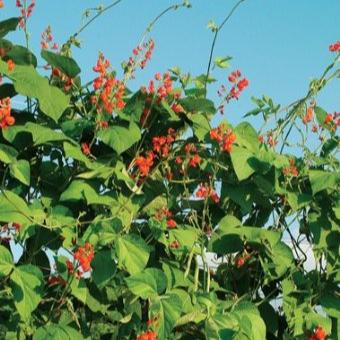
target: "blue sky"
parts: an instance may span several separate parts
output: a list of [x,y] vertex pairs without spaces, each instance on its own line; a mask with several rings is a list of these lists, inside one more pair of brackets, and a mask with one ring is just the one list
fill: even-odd
[[[251,95],[259,96],[266,94],[273,98],[274,102],[288,104],[306,93],[309,81],[320,74],[333,57],[328,50],[328,45],[340,39],[340,26],[339,21],[340,1],[336,0],[280,0],[246,0],[239,8],[220,34],[215,51],[215,56],[232,55],[232,68],[239,68],[250,81],[250,85],[238,102],[229,105],[226,110],[226,118],[233,123],[239,122],[243,114],[250,110],[253,106],[250,100]],[[237,1],[225,0],[191,0],[192,8],[169,13],[157,24],[151,34],[156,44],[152,61],[146,69],[137,73],[137,79],[130,87],[146,84],[156,71],[162,72],[173,66],[179,66],[182,70],[197,75],[205,72],[212,38],[212,34],[206,27],[211,18],[219,24]],[[99,51],[103,51],[118,70],[121,61],[127,59],[149,22],[166,7],[177,2],[173,0],[123,0],[120,4],[105,14],[80,35],[83,45],[81,50],[74,49],[74,55],[81,67],[87,81],[92,75],[91,69],[95,62]],[[32,36],[31,45],[36,54],[39,54],[40,33],[50,24],[57,42],[64,42],[70,34],[76,31],[81,25],[81,16],[85,9],[100,4],[108,5],[111,1],[81,0],[37,0],[36,8],[29,24],[29,30]],[[330,112],[339,111],[340,97],[340,81],[334,81],[319,97],[318,104]],[[18,14],[13,0],[5,0],[6,7],[0,11],[0,19]],[[219,84],[224,83],[230,70],[217,70],[213,73]],[[217,99],[215,86],[211,86],[210,97]],[[13,35],[23,44],[23,32]]]

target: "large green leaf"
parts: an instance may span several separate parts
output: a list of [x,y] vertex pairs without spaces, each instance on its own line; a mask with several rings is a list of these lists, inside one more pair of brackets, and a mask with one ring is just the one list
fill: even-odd
[[340,175],[336,173],[334,173],[318,170],[310,170],[309,173],[309,177],[311,184],[313,194],[315,194],[325,189],[329,189],[336,190],[336,189],[340,182]]
[[41,52],[41,56],[46,60],[49,65],[60,70],[69,77],[71,78],[75,78],[81,71],[81,70],[78,65],[74,59],[69,57],[54,53],[54,52],[43,49]]
[[116,272],[116,262],[112,259],[112,255],[111,251],[107,250],[102,250],[98,252],[97,251],[91,265],[93,269],[92,276],[93,281],[99,288],[103,288],[114,276]]
[[9,275],[13,268],[13,259],[11,254],[4,246],[0,245],[0,277]]
[[157,323],[155,325],[155,329],[158,335],[159,339],[165,339],[169,337],[173,328],[175,325],[181,314],[183,304],[180,298],[175,294],[167,294],[160,297],[157,297],[151,300],[149,313],[150,313],[152,319],[157,319]]
[[266,339],[266,326],[257,308],[252,304],[248,302],[243,302],[236,306],[232,314],[239,318],[239,324],[242,333],[247,335],[249,339],[254,340],[261,340]]
[[93,204],[106,205],[111,206],[115,201],[113,198],[107,195],[103,195],[99,194],[97,186],[91,184],[85,181],[81,180],[74,180],[60,196],[60,201],[73,201],[86,200],[88,204]]
[[25,47],[18,45],[13,45],[7,53],[6,56],[11,59],[13,60],[16,65],[32,65],[37,68],[37,59],[33,53],[28,49]]
[[132,293],[141,298],[146,299],[159,294],[165,290],[167,285],[167,279],[165,275],[161,270],[153,268],[148,268],[142,272],[135,274],[132,276],[127,278],[126,281],[128,287]]
[[11,31],[15,31],[18,25],[20,19],[16,17],[11,17],[13,18],[10,18],[0,22],[0,38],[2,38],[8,33]]
[[0,73],[3,73],[13,81],[15,89],[19,94],[32,98],[36,98],[38,100],[40,109],[48,116],[57,122],[60,117],[69,105],[69,97],[56,87],[50,85],[48,79],[39,75],[32,65],[28,66],[16,65],[13,71],[9,71],[7,65],[4,61],[0,60]]
[[0,144],[0,161],[6,164],[8,164],[14,161],[16,161],[16,158],[18,154],[17,150],[14,148],[5,144]]
[[47,340],[45,339],[54,340],[81,340],[85,339],[82,334],[78,333],[75,329],[70,327],[70,326],[58,324],[50,324],[45,326],[38,328],[33,337],[33,340]]
[[232,163],[236,174],[239,181],[246,179],[256,171],[249,164],[249,160],[253,158],[254,154],[250,151],[249,150],[242,147],[237,146],[233,146],[233,148],[230,154]]
[[203,98],[185,97],[187,98],[180,99],[179,102],[185,110],[187,112],[195,113],[200,112],[207,113],[205,114],[211,115],[215,114],[216,110],[214,103],[210,100]]
[[20,197],[14,193],[9,191],[2,191],[0,194],[0,221],[7,222],[28,223],[32,222],[30,218],[32,214],[25,201]]
[[15,305],[22,319],[28,321],[31,317],[32,312],[36,309],[42,298],[43,279],[43,275],[41,271],[38,267],[31,265],[21,265],[23,266],[16,267],[11,275],[11,286]]
[[132,235],[126,235],[117,238],[116,243],[116,248],[118,259],[118,265],[128,271],[131,275],[136,274],[142,271],[145,267],[148,261],[149,257],[149,248],[143,239],[136,235],[130,234]]
[[256,131],[250,124],[246,122],[242,122],[235,127],[234,132],[236,135],[236,140],[238,145],[243,146],[249,150],[254,152],[258,152],[259,147],[259,143],[258,136]]
[[200,141],[203,141],[205,137],[209,132],[210,130],[210,126],[209,121],[204,114],[195,114],[190,118],[193,123],[193,131],[194,133]]
[[101,129],[98,134],[98,136],[104,143],[108,145],[113,149],[119,154],[122,153],[128,149],[134,144],[139,141],[141,137],[141,133],[139,127],[132,120],[128,126],[123,126],[116,125],[105,129]]
[[30,185],[30,165],[28,161],[26,160],[18,160],[20,161],[12,162],[10,165],[10,172],[13,177],[17,179],[24,184],[28,186]]

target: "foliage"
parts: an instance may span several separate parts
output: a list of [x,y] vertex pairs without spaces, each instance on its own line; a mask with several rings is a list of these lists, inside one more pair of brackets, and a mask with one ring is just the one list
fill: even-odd
[[[262,115],[265,125],[259,132],[246,121],[232,127],[225,119],[217,128],[210,125],[217,110],[239,96],[248,83],[238,70],[230,74],[231,90],[222,89],[220,107],[207,98],[205,89],[212,75],[193,77],[174,68],[162,75],[157,73],[148,85],[135,92],[127,88],[128,81],[140,67],[144,68],[151,56],[154,44],[152,40],[137,45],[129,62],[123,64],[124,73],[120,80],[104,56],[100,55],[94,68],[95,78],[86,84],[81,78],[81,69],[71,55],[71,45],[77,45],[76,34],[57,52],[48,49],[50,29],[46,34],[41,56],[50,66],[50,75],[42,76],[36,66],[36,57],[25,47],[18,47],[4,37],[19,25],[24,29],[28,11],[23,18],[13,18],[0,22],[0,69],[3,79],[0,89],[1,134],[0,139],[0,338],[13,339],[154,339],[157,333],[158,339],[323,339],[326,335],[335,340],[339,331],[339,185],[338,138],[336,130],[339,123],[338,114],[331,115],[316,104],[317,93],[338,75],[339,52],[321,77],[312,81],[307,95],[282,110],[270,97],[252,98],[256,106],[247,116]],[[26,98],[27,106],[23,109],[14,108],[10,97]],[[311,248],[315,261],[315,267],[307,269],[306,245]],[[219,57],[213,61],[221,69],[229,67],[230,57]],[[216,34],[221,27],[212,22],[208,25]],[[314,150],[310,146],[316,144],[314,132],[319,134],[319,143]],[[23,250],[18,260],[14,246]],[[218,261],[208,259],[212,252]],[[186,0],[182,6],[191,7]],[[98,15],[106,9],[98,8]],[[292,153],[282,153],[289,148]]]

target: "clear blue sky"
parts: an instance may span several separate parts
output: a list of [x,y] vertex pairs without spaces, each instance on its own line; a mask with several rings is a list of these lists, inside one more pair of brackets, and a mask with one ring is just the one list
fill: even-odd
[[[242,115],[253,107],[250,99],[251,95],[259,96],[266,94],[272,97],[275,102],[286,104],[302,96],[306,93],[309,80],[319,75],[333,57],[328,51],[328,45],[340,39],[340,0],[246,0],[239,8],[220,34],[215,51],[216,56],[233,55],[232,67],[241,69],[250,81],[250,85],[238,103],[229,105],[226,111],[226,117],[233,123],[240,121]],[[180,10],[168,14],[162,18],[151,34],[156,44],[153,60],[145,70],[137,73],[137,85],[146,84],[156,71],[164,72],[170,66],[180,66],[183,71],[189,71],[196,75],[204,73],[206,69],[212,34],[206,27],[210,18],[220,23],[236,1],[230,0],[191,0],[193,8]],[[115,67],[119,68],[120,62],[129,56],[133,47],[137,44],[147,24],[159,13],[169,5],[177,2],[174,0],[123,0],[120,4],[97,20],[80,37],[83,42],[83,48],[75,51],[74,55],[88,79],[92,76],[91,69],[96,60],[98,51],[103,51]],[[76,31],[81,25],[81,15],[85,9],[102,3],[107,5],[111,1],[81,0],[37,0],[36,8],[29,24],[29,29],[32,34],[32,49],[39,55],[40,34],[49,23],[51,25],[57,42],[64,42],[70,34]],[[319,96],[319,104],[330,112],[339,110],[340,98],[340,81],[335,81]],[[6,7],[0,11],[0,19],[16,15],[15,0],[5,0]],[[225,82],[229,70],[216,70],[214,75],[220,83]],[[216,99],[216,86],[212,86],[210,96]],[[23,35],[16,35],[23,44]]]

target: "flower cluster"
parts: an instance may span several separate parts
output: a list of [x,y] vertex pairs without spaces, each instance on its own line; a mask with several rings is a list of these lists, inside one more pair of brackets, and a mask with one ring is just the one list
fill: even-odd
[[231,129],[227,129],[223,123],[216,128],[211,129],[210,134],[210,139],[218,142],[221,150],[222,151],[229,153],[232,151],[232,146],[236,140],[236,136]]
[[[167,98],[171,95],[173,96],[173,102],[171,103],[171,107],[176,113],[184,111],[180,104],[176,103],[176,99],[180,98],[180,92],[174,93],[173,84],[169,71],[161,75],[161,73],[156,73],[153,80],[152,78],[149,82],[148,87],[141,87],[141,92],[147,94],[145,102],[145,106],[142,115],[140,119],[140,123],[144,126],[150,114],[151,110],[151,106],[156,96],[156,103],[160,105],[161,101]],[[159,83],[155,84],[156,80]]]
[[135,164],[138,168],[141,176],[143,177],[147,177],[152,166],[153,166],[155,154],[151,151],[149,151],[146,156],[147,157],[141,156],[137,157],[135,161]]
[[314,114],[314,106],[309,106],[306,111],[306,113],[303,117],[302,120],[303,124],[307,124],[311,121],[312,121]]
[[52,68],[52,72],[51,76],[52,78],[52,82],[56,82],[61,86],[62,86],[65,92],[68,92],[72,87],[74,83],[74,80],[63,73],[57,68]]
[[249,80],[246,78],[241,78],[242,74],[241,74],[240,70],[235,70],[237,71],[233,71],[228,77],[228,81],[233,84],[231,88],[228,92],[226,86],[222,85],[218,91],[218,95],[223,98],[221,105],[219,106],[219,110],[222,114],[224,111],[224,102],[228,103],[231,99],[236,99],[238,100],[240,96],[242,91],[249,85]]
[[11,101],[10,97],[7,97],[0,100],[0,128],[5,128],[8,126],[14,125],[15,121],[15,119],[12,115],[11,117]]
[[41,35],[41,48],[44,49],[48,49],[50,48],[54,50],[58,50],[59,47],[57,43],[52,40],[54,40],[53,38],[51,26],[49,25],[43,32]]
[[210,197],[210,198],[214,203],[218,203],[220,201],[220,197],[218,195],[215,190],[206,184],[203,184],[201,183],[196,193],[196,197],[206,199],[204,198]]
[[277,144],[277,140],[275,139],[274,134],[272,130],[271,130],[267,132],[265,136],[264,135],[260,135],[259,134],[258,139],[261,144],[267,144],[272,147],[273,147]]
[[336,43],[330,45],[329,47],[329,51],[331,52],[335,52],[340,53],[340,41],[339,41],[335,42]]
[[22,28],[24,28],[26,24],[27,19],[32,15],[33,10],[35,6],[36,5],[35,0],[31,0],[31,1],[27,8],[24,8],[23,4],[22,4],[21,0],[16,0],[16,7],[20,8],[21,14],[19,25]]
[[0,226],[0,241],[7,242],[8,242],[13,238],[13,234],[15,234],[19,232],[21,227],[21,224],[13,222],[14,223],[6,224]]
[[168,157],[171,147],[176,138],[176,134],[174,129],[170,128],[168,130],[168,134],[165,136],[159,136],[153,137],[152,141],[153,147],[153,151],[157,154],[164,158]]
[[299,174],[298,170],[295,164],[295,160],[294,159],[290,159],[289,162],[290,165],[286,167],[284,167],[282,171],[285,176],[288,176],[297,177]]
[[135,47],[132,52],[132,56],[129,57],[129,60],[124,62],[123,64],[125,75],[132,76],[130,77],[134,78],[134,72],[138,66],[142,69],[144,69],[148,61],[151,59],[155,45],[154,41],[151,38],[149,41]]
[[173,214],[168,208],[164,207],[159,209],[158,210],[155,215],[155,218],[160,221],[166,218],[166,221],[168,229],[172,229],[176,228],[177,224],[175,220],[171,217],[173,217]]
[[112,114],[114,110],[121,109],[125,108],[125,102],[123,99],[125,92],[125,87],[124,83],[117,79],[113,76],[112,72],[108,72],[111,66],[110,62],[106,59],[103,54],[100,54],[96,64],[93,68],[93,72],[99,73],[99,76],[94,80],[93,85],[95,91],[99,91],[98,96],[93,96],[91,100],[93,104],[97,104],[97,108],[98,112],[102,112],[102,110],[110,114]]
[[92,261],[94,257],[94,252],[93,247],[90,243],[86,242],[84,247],[79,247],[74,254],[74,259],[78,261],[81,268],[83,272],[88,272],[91,268],[91,261]]
[[326,332],[325,331],[321,326],[317,326],[314,330],[312,336],[311,334],[308,338],[308,340],[324,340],[326,336]]
[[[201,162],[201,158],[197,152],[197,149],[195,145],[191,143],[189,143],[185,145],[184,149],[186,154],[189,159],[188,165],[191,167],[196,168]],[[177,163],[177,160],[176,161]]]
[[157,333],[154,332],[150,330],[149,330],[144,333],[143,333],[138,336],[137,336],[136,340],[156,340],[157,338]]

